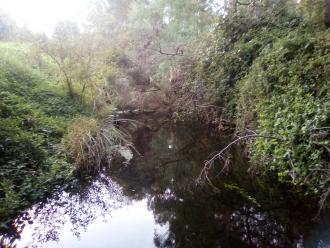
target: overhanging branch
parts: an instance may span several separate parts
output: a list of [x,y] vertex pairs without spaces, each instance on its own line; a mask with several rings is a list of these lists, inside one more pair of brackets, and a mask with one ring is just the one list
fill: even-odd
[[163,55],[174,56],[183,56],[183,49],[181,48],[177,48],[175,53],[171,53],[165,52],[163,51],[160,45],[159,46],[159,53]]

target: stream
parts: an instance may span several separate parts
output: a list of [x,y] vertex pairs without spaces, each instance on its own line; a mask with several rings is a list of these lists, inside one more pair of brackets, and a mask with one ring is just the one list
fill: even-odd
[[221,175],[217,174],[224,164],[215,164],[214,174],[210,176],[214,185],[196,183],[204,162],[209,156],[223,147],[230,141],[230,137],[221,138],[197,123],[183,124],[166,123],[155,128],[139,127],[132,134],[135,147],[139,154],[135,153],[131,161],[127,163],[117,162],[91,180],[82,182],[78,181],[75,187],[58,193],[19,215],[15,221],[16,235],[12,239],[5,237],[7,241],[18,248],[23,247],[113,247],[117,248],[182,247],[320,247],[330,247],[330,215],[325,214],[319,222],[312,221],[316,211],[309,203],[295,198],[294,194],[285,188],[265,179],[257,179],[247,172],[249,167],[244,150],[241,146],[234,147],[228,155],[230,159],[229,169]]

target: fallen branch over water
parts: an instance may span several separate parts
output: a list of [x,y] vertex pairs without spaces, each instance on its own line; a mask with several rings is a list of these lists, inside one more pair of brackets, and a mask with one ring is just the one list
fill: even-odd
[[224,154],[227,151],[234,145],[240,142],[240,141],[249,139],[254,138],[259,138],[274,139],[282,141],[286,141],[283,139],[278,137],[270,136],[265,136],[259,135],[255,132],[253,130],[253,134],[250,134],[238,137],[217,153],[210,159],[204,162],[204,166],[200,174],[197,179],[197,182],[202,182],[203,178],[204,178],[212,185],[211,181],[208,176],[208,173],[213,166],[214,166],[214,162],[221,159],[225,162],[223,167],[217,175],[218,176],[228,169],[230,163],[229,162],[228,158],[225,157]]

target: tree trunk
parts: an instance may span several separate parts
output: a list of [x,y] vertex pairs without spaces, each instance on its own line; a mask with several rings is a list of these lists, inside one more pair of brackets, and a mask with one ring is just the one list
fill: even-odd
[[238,0],[232,0],[232,4],[231,9],[233,14],[236,15],[237,13],[237,8],[238,2],[237,4]]
[[72,82],[71,81],[67,79],[66,81],[67,81],[68,92],[68,96],[70,99],[74,99],[74,93],[72,85]]
[[325,0],[325,9],[324,24],[328,27],[330,27],[330,0]]

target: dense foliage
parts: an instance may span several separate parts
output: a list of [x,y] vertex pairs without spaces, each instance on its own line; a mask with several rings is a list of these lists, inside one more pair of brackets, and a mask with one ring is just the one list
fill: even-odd
[[250,145],[252,158],[259,172],[270,173],[276,172],[280,181],[308,187],[304,192],[322,193],[326,191],[329,181],[327,173],[329,169],[329,120],[330,103],[329,99],[330,73],[330,46],[329,32],[324,26],[306,19],[288,7],[281,9],[278,5],[254,16],[245,13],[222,19],[216,31],[214,44],[199,58],[199,62],[194,65],[192,77],[195,84],[203,83],[214,89],[213,101],[221,106],[225,107],[222,116],[236,122],[238,131],[250,133],[251,128],[257,137]]
[[0,79],[0,154],[0,215],[2,219],[16,213],[17,210],[28,206],[37,200],[41,199],[60,185],[65,186],[72,169],[66,161],[65,156],[61,151],[59,145],[69,122],[73,118],[82,113],[82,108],[75,104],[67,98],[65,92],[53,82],[34,65],[29,63],[26,56],[29,52],[26,47],[15,44],[2,44],[1,50]]

